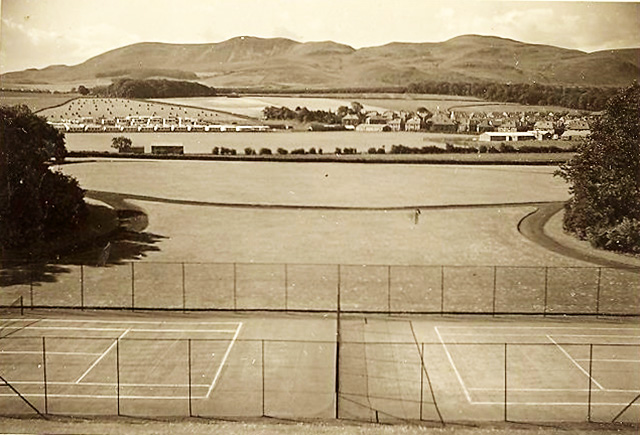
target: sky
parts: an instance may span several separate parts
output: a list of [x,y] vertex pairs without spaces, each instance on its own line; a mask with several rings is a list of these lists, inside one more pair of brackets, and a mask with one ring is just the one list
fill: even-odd
[[75,65],[111,49],[139,42],[201,43],[220,42],[236,36],[284,37],[302,42],[331,40],[358,48],[396,42],[439,42],[464,34],[494,35],[531,43],[547,44],[591,52],[606,49],[640,47],[640,2],[514,1],[464,0],[69,0],[0,0],[0,72],[46,67],[55,64]]

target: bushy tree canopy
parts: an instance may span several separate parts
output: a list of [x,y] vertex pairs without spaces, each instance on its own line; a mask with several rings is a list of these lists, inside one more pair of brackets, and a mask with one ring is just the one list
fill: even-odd
[[66,153],[63,134],[47,124],[44,118],[36,116],[25,105],[12,107],[0,107],[0,245],[4,248],[16,248],[25,247],[39,241],[45,240],[79,224],[86,214],[86,207],[83,200],[84,192],[78,185],[77,181],[67,176],[50,170],[49,165],[52,161],[62,162]]
[[576,234],[579,238],[588,240],[595,246],[613,250],[640,253],[640,87],[637,83],[618,94],[609,100],[604,114],[593,127],[591,136],[578,150],[577,155],[561,168],[558,174],[571,184],[570,191],[572,196],[566,205],[564,224],[566,230]]

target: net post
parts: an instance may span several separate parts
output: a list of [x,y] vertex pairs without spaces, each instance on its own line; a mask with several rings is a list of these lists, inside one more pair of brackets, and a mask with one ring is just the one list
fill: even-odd
[[419,414],[419,418],[421,422],[423,419],[423,400],[424,378],[423,361],[424,357],[424,342],[421,343],[420,358],[420,393]]
[[596,304],[596,316],[599,316],[600,312],[600,301],[601,287],[601,283],[602,267],[598,267],[597,285]]
[[117,415],[119,416],[121,415],[120,402],[120,360],[119,343],[120,339],[118,337],[116,340],[116,374],[117,384],[116,388],[117,402]]
[[182,286],[182,298],[183,312],[186,312],[186,293],[185,272],[185,263],[181,261]]
[[546,317],[547,312],[548,296],[548,266],[545,266],[544,281],[544,300],[543,317]]
[[188,368],[188,394],[189,416],[193,418],[192,401],[192,367],[191,356],[192,352],[191,349],[192,345],[191,343],[192,341],[190,337],[187,341]]
[[495,317],[496,313],[496,294],[497,266],[493,265],[493,290],[492,311],[492,316]]
[[507,366],[507,347],[508,345],[505,341],[504,346],[504,421],[507,422],[508,420],[508,416],[507,412],[508,408],[508,395],[507,390],[508,392],[507,375],[508,371]]
[[442,317],[444,314],[444,266],[440,266],[441,272],[441,301],[440,306],[441,304],[440,311]]
[[80,266],[80,300],[81,310],[84,310],[84,266],[82,263]]
[[589,379],[588,388],[588,402],[587,419],[590,424],[592,420],[591,417],[592,389],[592,375],[593,353],[593,344],[589,344],[589,372],[588,381]]
[[43,373],[44,395],[44,414],[47,415],[48,413],[48,388],[46,364],[46,337],[42,336],[42,359]]
[[131,311],[135,310],[135,271],[134,262],[131,262]]
[[262,417],[266,417],[265,410],[265,344],[264,339],[261,339],[261,378],[262,386],[261,384],[262,396]]

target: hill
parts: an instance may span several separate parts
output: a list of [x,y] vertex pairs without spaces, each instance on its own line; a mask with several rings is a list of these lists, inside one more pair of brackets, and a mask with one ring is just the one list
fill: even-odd
[[139,43],[115,49],[73,66],[55,65],[40,70],[34,69],[3,74],[0,79],[3,86],[38,84],[54,85],[104,82],[119,77],[142,78],[158,77],[196,80],[206,85],[220,87],[327,88],[405,86],[409,83],[424,81],[524,83],[577,86],[625,86],[640,78],[640,49],[609,50],[590,53],[545,45],[530,44],[513,40],[489,36],[464,35],[439,43],[391,43],[381,46],[357,49],[330,41],[301,43],[285,38],[236,37],[220,43],[196,44]]

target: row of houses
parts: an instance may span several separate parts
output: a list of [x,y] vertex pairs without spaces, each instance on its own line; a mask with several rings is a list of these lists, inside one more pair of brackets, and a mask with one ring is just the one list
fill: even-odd
[[109,125],[87,124],[49,122],[49,124],[58,130],[67,133],[97,133],[146,132],[164,132],[168,133],[173,132],[263,132],[272,131],[271,127],[263,125],[186,125],[179,126],[177,125],[129,125],[125,126],[121,125]]
[[[527,137],[534,137],[539,140],[563,137],[567,138],[584,137],[590,133],[589,123],[586,119],[561,117],[554,119],[553,114],[523,115],[517,116],[506,114],[499,115],[490,113],[479,114],[460,112],[438,112],[434,114],[426,113],[390,112],[381,113],[371,112],[364,117],[353,114],[349,114],[342,118],[342,124],[344,128],[367,132],[394,131],[426,131],[448,133],[458,133],[479,134],[491,132],[508,133],[530,133]],[[510,138],[524,137],[527,135],[509,135]],[[507,137],[504,135],[490,135],[484,137]]]

